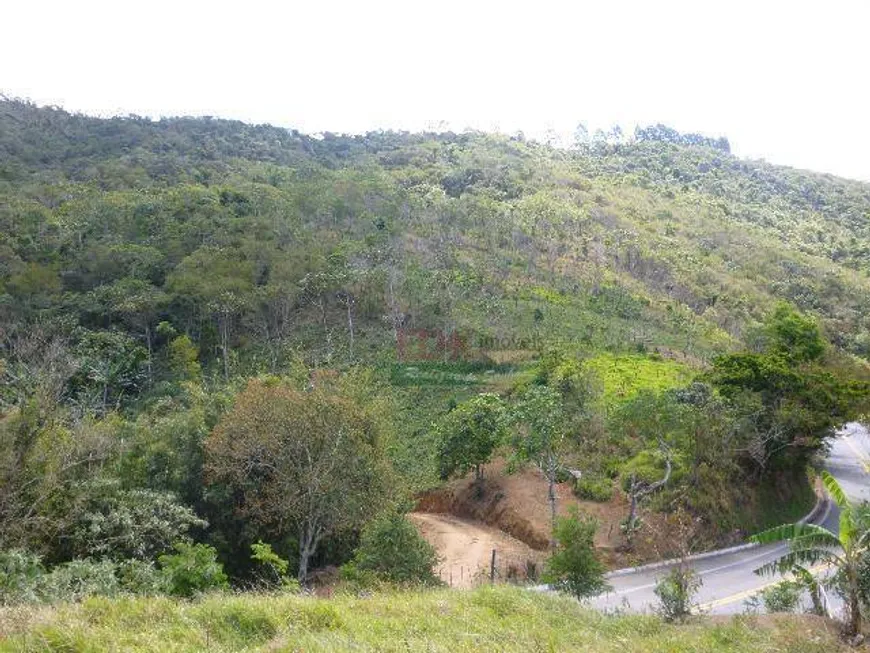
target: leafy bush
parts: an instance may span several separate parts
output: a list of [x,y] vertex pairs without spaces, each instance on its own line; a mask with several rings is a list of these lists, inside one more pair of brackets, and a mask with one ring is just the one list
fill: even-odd
[[611,479],[594,476],[584,476],[576,480],[574,486],[574,492],[579,498],[597,502],[604,502],[609,501],[613,494],[613,483]]
[[702,583],[701,578],[689,567],[679,564],[657,583],[654,591],[660,602],[659,613],[664,620],[669,622],[681,620],[690,615],[694,598]]
[[228,586],[227,577],[223,570],[222,566],[217,560],[217,552],[213,547],[203,544],[190,544],[182,542],[175,544],[174,549],[176,553],[159,556],[159,562],[161,566],[161,573],[167,584],[167,590],[170,594],[186,597],[190,597],[197,593],[213,589],[222,589]]
[[434,548],[423,538],[403,514],[393,511],[371,522],[363,531],[360,544],[351,563],[343,567],[343,575],[346,579],[362,584],[368,584],[374,579],[384,580],[392,583],[433,585],[440,583],[433,571],[439,560]]
[[604,579],[605,567],[596,555],[593,540],[598,524],[590,518],[580,517],[576,507],[572,507],[570,516],[558,518],[554,530],[554,536],[557,546],[556,550],[546,564],[543,580],[553,585],[556,589],[569,593],[578,598],[593,596],[609,588]]
[[792,581],[783,581],[764,589],[757,595],[764,607],[766,612],[771,613],[793,613],[798,609],[803,591],[803,587],[799,583]]
[[76,557],[107,557],[118,560],[132,558],[148,560],[168,551],[174,542],[185,539],[190,528],[202,528],[208,524],[201,519],[189,508],[179,503],[173,494],[146,490],[122,490],[118,481],[101,482],[90,484],[88,490],[89,496],[74,517],[74,525],[72,535],[73,551]]
[[22,550],[0,551],[0,605],[65,601],[77,601],[84,598],[98,595],[111,597],[123,592],[140,595],[157,595],[166,592],[167,582],[153,563],[133,559],[117,562],[106,560],[79,559],[58,565],[49,571],[43,566],[38,556]]
[[74,560],[56,567],[44,577],[41,590],[44,600],[53,602],[58,601],[77,601],[87,597],[99,595],[106,596],[115,596],[121,592],[121,585],[116,574],[116,567],[114,563],[108,560],[96,561],[89,559]]
[[0,605],[6,605],[38,601],[41,595],[41,585],[45,570],[41,563],[39,556],[20,549],[14,549],[0,552]]
[[268,588],[281,587],[290,590],[298,590],[300,586],[298,581],[288,575],[289,561],[282,558],[274,552],[270,544],[260,541],[251,545],[252,554],[251,559],[258,563],[258,570],[257,579],[260,585]]
[[116,564],[116,575],[123,591],[133,594],[151,596],[162,594],[166,592],[167,588],[166,580],[154,563],[132,559],[122,561]]

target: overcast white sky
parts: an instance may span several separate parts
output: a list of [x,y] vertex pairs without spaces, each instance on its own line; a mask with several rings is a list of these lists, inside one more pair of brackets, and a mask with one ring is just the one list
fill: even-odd
[[629,131],[638,123],[663,122],[683,131],[729,136],[736,154],[870,180],[870,135],[867,82],[870,59],[870,2],[776,1],[681,2],[485,2],[465,1],[343,2],[187,1],[6,0],[0,12],[0,92],[91,114],[210,115],[289,126],[305,131],[355,132],[378,128],[423,129],[445,120],[454,128],[470,127],[542,134],[547,128],[569,131],[581,120],[593,128],[619,123]]

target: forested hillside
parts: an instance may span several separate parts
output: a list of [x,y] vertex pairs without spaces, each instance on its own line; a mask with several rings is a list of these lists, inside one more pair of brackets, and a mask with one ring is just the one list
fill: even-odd
[[[581,465],[605,498],[639,478],[651,483],[673,467],[668,486],[652,509],[671,510],[676,503],[708,520],[718,535],[745,526],[733,504],[756,505],[770,488],[791,486],[833,427],[861,411],[870,345],[870,185],[734,157],[726,143],[657,127],[578,140],[574,148],[558,149],[517,136],[480,133],[317,135],[215,119],[92,118],[6,99],[0,108],[0,549],[38,553],[47,567],[79,559],[152,562],[184,541],[212,544],[234,579],[250,577],[250,544],[262,539],[297,565],[347,562],[379,505],[406,506],[410,497],[480,463],[466,458],[445,467],[454,407],[501,411],[494,403],[468,408],[475,395],[487,391],[508,404],[526,401],[494,445],[497,454],[533,465],[542,452],[512,445],[512,434],[560,432],[560,467]],[[262,462],[272,454],[290,469],[296,459],[259,424],[267,419],[304,431],[320,417],[349,435],[338,455],[280,478]],[[317,516],[281,502],[313,478],[342,478],[323,490]],[[534,409],[553,415],[556,404],[563,419],[548,432]],[[309,429],[322,453],[330,428]],[[352,505],[338,516],[329,501]]]

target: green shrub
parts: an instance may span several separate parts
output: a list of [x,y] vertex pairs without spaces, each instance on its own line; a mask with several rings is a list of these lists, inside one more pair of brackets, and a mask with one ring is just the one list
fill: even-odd
[[611,479],[594,476],[585,476],[575,481],[574,488],[574,492],[579,498],[597,502],[604,502],[609,501],[613,494],[613,483]]
[[132,559],[122,561],[116,564],[116,573],[122,590],[132,594],[153,596],[165,593],[167,589],[166,579],[153,563]]
[[654,592],[659,599],[660,605],[658,610],[661,617],[667,622],[679,621],[690,615],[694,598],[702,583],[701,577],[689,567],[682,565],[677,565],[666,576],[659,581],[655,587]]
[[433,547],[421,537],[414,525],[409,522],[403,514],[393,511],[369,523],[363,531],[360,544],[352,561],[342,569],[345,579],[364,584],[373,577],[393,583],[434,585],[439,582],[433,571],[439,559]]
[[593,596],[607,589],[608,585],[604,580],[605,567],[596,554],[593,541],[598,524],[590,518],[580,516],[576,508],[572,506],[569,516],[558,518],[553,532],[557,548],[546,564],[543,580],[553,585],[556,589],[569,593],[578,598]]
[[193,510],[181,504],[173,494],[141,489],[127,490],[121,489],[119,480],[92,482],[84,488],[87,496],[71,517],[74,524],[70,538],[74,557],[89,557],[110,558],[118,560],[133,558],[149,560],[169,551],[174,542],[185,540],[190,529],[204,527],[208,523],[197,517]]
[[197,593],[213,589],[222,589],[228,587],[227,577],[223,570],[222,566],[217,560],[217,553],[213,547],[203,544],[190,544],[182,542],[174,546],[175,553],[160,556],[159,561],[161,568],[161,573],[167,585],[167,591],[171,594],[178,596],[189,597]]
[[387,582],[376,573],[370,570],[360,569],[354,561],[350,561],[342,566],[340,570],[342,580],[351,585],[361,588],[376,588],[386,582]]
[[298,580],[288,575],[289,561],[282,558],[274,552],[270,544],[260,541],[251,545],[252,554],[250,558],[258,564],[257,583],[262,586],[268,588],[281,587],[288,590],[295,591],[301,589]]
[[760,599],[767,613],[773,613],[780,612],[789,613],[793,613],[798,609],[800,602],[803,588],[799,583],[791,581],[783,581],[762,590],[759,594]]
[[70,561],[54,568],[44,577],[41,592],[45,600],[52,601],[77,601],[90,596],[114,596],[120,593],[122,588],[116,575],[116,566],[112,561],[106,560],[96,561],[88,559]]
[[21,549],[13,549],[0,552],[0,605],[35,602],[41,598],[41,586],[45,571],[38,556]]
[[153,563],[133,559],[116,562],[108,560],[77,559],[56,566],[49,571],[44,568],[38,556],[22,550],[0,551],[0,605],[46,602],[76,601],[93,596],[115,596],[122,592],[151,596],[165,593],[167,587],[165,579]]

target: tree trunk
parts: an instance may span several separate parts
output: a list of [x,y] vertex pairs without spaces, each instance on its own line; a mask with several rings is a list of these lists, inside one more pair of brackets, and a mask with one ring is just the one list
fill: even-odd
[[475,495],[478,500],[482,499],[484,494],[483,474],[482,467],[480,464],[474,466],[475,474],[475,479],[474,483]]
[[277,337],[270,327],[268,316],[264,315],[263,318],[263,331],[265,335],[265,341],[267,344],[269,351],[270,371],[274,374],[277,368],[279,354]]
[[310,559],[313,555],[315,551],[320,538],[315,528],[305,523],[300,529],[300,538],[299,545],[300,549],[299,558],[299,567],[297,577],[300,583],[304,585],[307,579]]
[[819,585],[814,583],[810,588],[810,594],[813,614],[820,616],[826,616],[825,609],[822,601],[820,588]]
[[551,519],[551,528],[550,545],[553,550],[556,545],[555,539],[553,534],[556,526],[557,507],[556,482],[556,476],[557,468],[555,456],[551,454],[548,457],[547,469],[548,489],[548,499],[550,507]]
[[848,598],[849,612],[849,620],[847,634],[851,637],[858,635],[861,631],[860,591],[858,585],[857,571],[854,566],[850,561],[847,571],[847,575],[849,594]]
[[222,356],[223,369],[225,380],[229,379],[228,347],[229,335],[229,316],[227,312],[222,312],[218,318],[218,322],[220,341],[220,345]]
[[[636,494],[632,492],[630,495],[630,510],[627,523],[627,532],[630,533],[633,528],[635,523],[638,503],[638,498]],[[631,535],[629,533],[629,540],[631,539]],[[632,480],[632,485],[634,484],[634,480]]]
[[656,491],[667,483],[670,477],[672,470],[672,464],[670,454],[662,442],[660,445],[665,453],[665,460],[666,468],[663,478],[653,483],[649,484],[645,482],[637,482],[635,473],[631,475],[628,495],[631,499],[629,516],[626,523],[625,532],[628,545],[632,546],[632,539],[635,528],[637,507],[640,499]]
[[308,573],[308,565],[311,554],[303,547],[300,547],[300,557],[297,578],[300,584],[304,586]]
[[150,388],[153,383],[153,367],[152,362],[153,354],[152,337],[150,323],[146,323],[145,330],[145,335],[147,347],[147,373],[148,387]]
[[399,330],[400,320],[398,308],[395,297],[394,288],[394,270],[391,266],[388,276],[388,285],[391,323],[395,342],[398,346],[399,340]]
[[326,343],[326,353],[325,360],[327,364],[332,358],[332,349],[331,332],[328,326],[326,316],[326,307],[324,298],[321,295],[318,299],[317,305],[320,311],[321,317],[321,321],[324,331]]
[[346,302],[349,336],[349,347],[350,359],[353,360],[354,354],[354,328],[352,308],[353,302],[352,298],[349,294],[346,298]]

